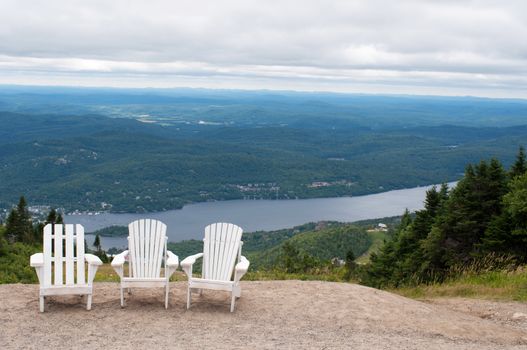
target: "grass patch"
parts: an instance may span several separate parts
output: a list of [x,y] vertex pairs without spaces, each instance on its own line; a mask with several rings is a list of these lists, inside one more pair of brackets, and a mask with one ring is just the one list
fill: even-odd
[[316,269],[312,271],[304,273],[288,273],[282,270],[265,270],[249,271],[243,278],[243,280],[254,281],[263,280],[267,281],[272,280],[316,280],[320,281],[343,282],[349,282],[345,278],[346,270],[342,267],[340,268],[334,268],[328,271],[327,269]]
[[357,258],[355,261],[358,264],[365,264],[369,262],[370,257],[372,253],[378,252],[380,248],[384,245],[384,241],[388,239],[388,233],[384,231],[368,231],[367,234],[371,237],[372,243],[366,252]]
[[471,273],[463,275],[459,277],[450,279],[440,284],[419,285],[414,287],[405,287],[389,290],[392,292],[411,298],[420,299],[446,297],[459,297],[494,300],[504,300],[527,301],[527,267],[522,267],[512,271],[489,271],[476,274]]

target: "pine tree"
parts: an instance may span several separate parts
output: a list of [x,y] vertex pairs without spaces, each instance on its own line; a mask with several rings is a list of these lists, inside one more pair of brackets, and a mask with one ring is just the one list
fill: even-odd
[[10,240],[15,241],[29,243],[33,243],[34,239],[34,235],[31,217],[27,208],[27,203],[24,197],[25,196],[21,196],[17,207],[12,209],[7,219],[7,223],[6,227],[8,236]]
[[425,204],[425,208],[417,212],[415,218],[410,226],[405,230],[405,234],[401,235],[398,244],[398,252],[399,260],[397,263],[396,274],[395,278],[404,283],[415,283],[419,281],[428,279],[428,275],[427,271],[428,264],[422,242],[428,238],[437,215],[442,209],[443,204],[447,195],[447,187],[442,186],[439,192],[435,186],[426,192]]
[[516,253],[523,261],[527,261],[527,172],[525,174],[513,180],[510,186],[511,189],[509,193],[505,195],[503,200],[505,208],[504,211],[510,219],[511,233],[512,237],[511,242],[514,246],[513,248]]
[[99,234],[97,234],[94,241],[93,246],[96,248],[97,252],[101,252],[102,248],[101,245],[100,238]]
[[[469,165],[466,170],[464,177],[452,192],[449,199],[446,203],[444,211],[437,222],[434,234],[425,245],[426,255],[433,258],[436,262],[440,260],[444,262],[444,268],[472,260],[474,255],[478,254],[486,231],[489,224],[495,216],[500,216],[503,208],[501,200],[507,189],[507,179],[505,171],[499,161],[493,159],[488,163],[484,161],[475,166]],[[439,257],[432,254],[434,249],[442,251],[446,255]]]
[[349,249],[346,254],[345,261],[345,266],[346,272],[344,277],[347,280],[351,279],[352,274],[355,272],[357,266],[355,260],[355,254],[354,254],[352,249]]
[[509,171],[509,176],[513,179],[518,176],[520,176],[526,173],[527,171],[527,166],[525,150],[523,146],[520,146],[519,149],[515,162],[511,168],[510,173]]
[[18,211],[14,208],[12,208],[6,220],[6,225],[7,237],[9,241],[13,242],[18,240],[19,234],[18,230],[19,224]]
[[401,230],[402,230],[409,226],[412,222],[412,218],[410,213],[408,209],[406,207],[405,211],[402,216],[400,225],[399,226],[398,231]]
[[492,252],[502,254],[511,255],[523,262],[527,261],[527,173],[513,179],[509,185],[510,191],[503,196],[503,209],[501,215],[495,216],[489,225],[485,233],[482,246],[483,250],[487,253]]
[[48,214],[48,215],[46,219],[45,224],[55,224],[57,220],[57,213],[55,209],[53,207]]

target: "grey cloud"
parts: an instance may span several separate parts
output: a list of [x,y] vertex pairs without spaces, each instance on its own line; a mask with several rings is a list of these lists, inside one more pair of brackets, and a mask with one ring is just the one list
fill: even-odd
[[391,86],[425,86],[442,93],[449,89],[455,94],[465,91],[472,93],[507,95],[508,91],[516,97],[527,96],[527,1],[420,1],[416,0],[324,1],[291,0],[273,1],[157,1],[74,1],[49,1],[3,0],[0,7],[0,83],[34,80],[45,83],[47,74],[51,84],[55,73],[64,83],[74,79],[79,84],[119,82],[155,86],[204,84],[208,86],[231,84],[233,88],[262,84],[267,88],[281,88],[285,85],[308,90],[334,90],[360,89],[359,83],[371,92],[382,91]]

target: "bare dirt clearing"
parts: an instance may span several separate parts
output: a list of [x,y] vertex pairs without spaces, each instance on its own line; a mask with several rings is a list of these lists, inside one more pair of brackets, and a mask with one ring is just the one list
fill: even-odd
[[185,310],[186,284],[182,282],[172,282],[169,310],[163,308],[163,290],[137,290],[127,298],[124,310],[119,307],[119,289],[117,283],[95,283],[92,311],[85,311],[85,300],[78,297],[52,297],[47,300],[45,314],[38,313],[38,285],[0,285],[0,349],[37,348],[111,348],[115,349],[136,348],[218,348],[222,349],[245,348],[274,349],[278,348],[343,349],[527,349],[527,320],[520,315],[527,312],[527,305],[520,303],[505,303],[460,299],[436,299],[426,302],[415,301],[390,293],[352,284],[311,281],[258,281],[254,282],[242,282],[243,293],[233,314],[229,313],[230,296],[224,292],[205,291],[203,296],[194,296],[191,310]]

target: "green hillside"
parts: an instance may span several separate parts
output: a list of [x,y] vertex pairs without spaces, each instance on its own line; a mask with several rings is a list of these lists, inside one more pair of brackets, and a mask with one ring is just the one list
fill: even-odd
[[[267,232],[262,231],[251,233],[245,233],[243,237],[243,253],[251,262],[251,270],[269,269],[279,267],[285,245],[290,244],[301,254],[305,254],[321,263],[327,263],[334,257],[344,259],[347,252],[351,249],[355,255],[359,256],[367,251],[372,241],[366,230],[366,226],[333,222],[323,222],[319,223],[310,223],[292,228]],[[182,258],[202,251],[203,243],[199,240],[188,240],[175,243],[169,243],[169,249]]]

